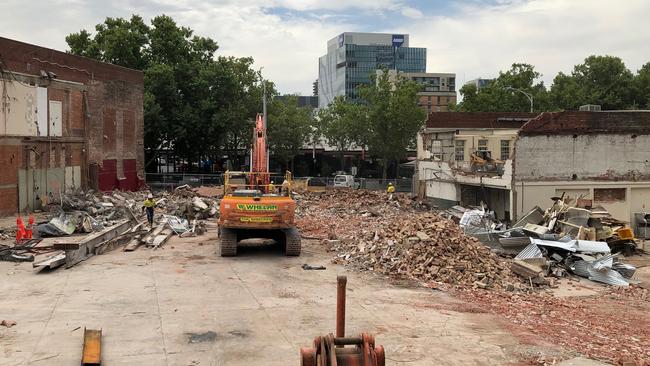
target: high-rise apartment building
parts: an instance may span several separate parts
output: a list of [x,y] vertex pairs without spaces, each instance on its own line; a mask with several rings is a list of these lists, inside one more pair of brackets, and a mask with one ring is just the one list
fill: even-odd
[[375,74],[377,69],[384,67],[390,70],[405,72],[424,73],[426,69],[426,48],[409,47],[409,34],[360,33],[346,32],[329,40],[327,44],[327,54],[319,58],[319,70],[318,87],[319,107],[326,107],[337,96],[345,96],[352,100],[358,98],[358,86],[370,83],[371,75]]
[[[436,73],[414,72],[399,72],[392,70],[388,70],[389,78],[392,82],[399,75],[414,81],[422,87],[418,93],[418,105],[428,114],[435,112],[445,112],[449,111],[449,106],[456,103],[457,100],[455,80],[457,76],[453,73]],[[382,71],[377,71],[378,76]]]

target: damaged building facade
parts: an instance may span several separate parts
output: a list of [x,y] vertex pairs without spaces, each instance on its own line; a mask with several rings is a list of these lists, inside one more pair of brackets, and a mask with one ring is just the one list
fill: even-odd
[[512,154],[518,130],[536,114],[526,113],[475,112],[463,113],[459,112],[430,113],[426,126],[417,136],[417,162],[416,181],[417,193],[420,198],[427,198],[440,207],[450,207],[461,202],[468,205],[477,205],[485,201],[500,219],[512,217]]
[[549,207],[550,197],[566,195],[584,201],[583,206],[601,206],[617,219],[634,223],[634,213],[650,212],[650,111],[604,111],[600,112],[566,111],[541,114],[524,125],[519,131],[515,148],[516,156],[514,160],[513,192],[517,205],[514,209],[521,215],[535,206]]
[[135,190],[144,185],[143,113],[143,76],[142,72],[0,37],[0,169],[4,172],[0,178],[0,214],[10,214],[21,211],[38,209],[49,202],[59,202],[62,193],[71,188],[95,189],[104,191],[114,189]]
[[442,207],[449,207],[456,204],[477,205],[484,201],[495,212],[498,219],[516,220],[535,206],[548,207],[552,197],[569,196],[575,200],[580,199],[588,206],[602,206],[617,219],[634,222],[634,213],[649,211],[650,191],[650,112],[607,112],[565,111],[535,115],[527,113],[440,113],[429,116],[426,127],[418,134],[417,187],[419,196],[430,200]]

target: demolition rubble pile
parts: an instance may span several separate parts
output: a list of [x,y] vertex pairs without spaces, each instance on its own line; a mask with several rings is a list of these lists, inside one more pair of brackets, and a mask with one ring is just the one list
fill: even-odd
[[[127,218],[131,215],[142,215],[141,206],[149,192],[145,191],[131,192],[117,192],[105,194],[88,191],[75,190],[62,196],[62,204],[54,206],[53,210],[58,211],[62,210],[67,213],[74,213],[85,214],[104,224],[110,224],[118,219]],[[192,189],[188,186],[177,187],[173,192],[161,192],[156,194],[154,198],[156,202],[156,212],[190,219],[203,219],[215,216],[218,212],[218,201],[211,198],[201,197]]]
[[302,232],[311,237],[316,233],[329,238],[324,241],[336,255],[334,262],[348,264],[358,269],[371,271],[395,277],[408,278],[425,283],[440,282],[455,285],[485,288],[514,288],[519,281],[511,275],[507,263],[473,238],[466,236],[457,224],[432,212],[420,203],[405,196],[397,195],[394,201],[389,201],[386,194],[374,192],[349,190],[337,192],[310,195],[303,198],[298,222]]
[[388,219],[406,213],[411,213],[429,209],[426,205],[403,194],[396,194],[390,202],[386,193],[373,191],[341,189],[321,192],[304,192],[295,196],[299,206],[296,211],[297,222],[303,237],[320,239],[331,238],[344,238],[348,237],[362,226],[379,226]]
[[[632,231],[625,222],[615,219],[603,207],[592,207],[583,204],[579,207],[570,204],[572,199],[562,197],[553,197],[554,204],[546,210],[536,207],[510,228],[504,229],[494,222],[489,212],[484,210],[467,210],[462,213],[459,223],[467,234],[475,237],[490,247],[499,247],[508,252],[517,253],[512,266],[514,272],[535,284],[552,284],[555,278],[561,278],[573,274],[595,281],[613,285],[626,286],[635,282],[632,278],[636,268],[620,261],[622,254],[630,255],[636,251],[636,245]],[[577,199],[577,205],[585,201]]]
[[153,197],[156,203],[154,226],[148,227],[142,207],[149,191],[125,192],[120,191],[99,193],[91,191],[74,190],[61,194],[59,201],[46,207],[50,213],[50,219],[26,229],[31,234],[21,239],[16,234],[17,240],[13,245],[4,245],[0,247],[0,259],[16,261],[34,261],[34,268],[54,268],[64,264],[69,267],[78,263],[91,255],[100,254],[119,245],[126,244],[125,251],[131,251],[143,244],[157,249],[173,235],[186,236],[200,235],[205,232],[205,223],[201,220],[218,215],[218,199],[213,197],[203,197],[195,190],[187,186],[181,186],[170,192],[159,192]]

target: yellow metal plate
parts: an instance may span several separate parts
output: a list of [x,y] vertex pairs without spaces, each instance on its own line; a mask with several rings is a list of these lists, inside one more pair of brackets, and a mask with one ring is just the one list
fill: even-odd
[[240,221],[243,222],[263,223],[269,223],[273,221],[273,218],[271,217],[240,217]]

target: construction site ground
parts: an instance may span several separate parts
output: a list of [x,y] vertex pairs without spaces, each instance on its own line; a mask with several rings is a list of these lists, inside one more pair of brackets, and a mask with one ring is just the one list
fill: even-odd
[[[554,344],[543,335],[512,328],[498,315],[478,309],[444,291],[427,289],[411,283],[401,283],[368,273],[358,273],[330,263],[332,257],[318,241],[306,240],[301,257],[286,257],[275,247],[243,248],[236,258],[222,258],[217,255],[216,225],[210,222],[208,235],[191,238],[174,237],[160,250],[142,248],[129,253],[119,250],[92,257],[71,269],[34,273],[29,263],[0,262],[1,281],[0,318],[16,321],[12,328],[0,327],[0,365],[70,365],[80,362],[84,327],[103,330],[102,358],[105,365],[299,365],[298,347],[310,346],[314,336],[333,332],[335,327],[336,275],[348,275],[347,336],[370,331],[386,349],[387,365],[538,365],[562,358],[566,365],[600,365],[595,361],[578,358],[575,352]],[[590,295],[603,287],[597,286],[579,291],[577,286],[564,291],[576,295]],[[302,270],[303,263],[326,266],[327,270]]]

